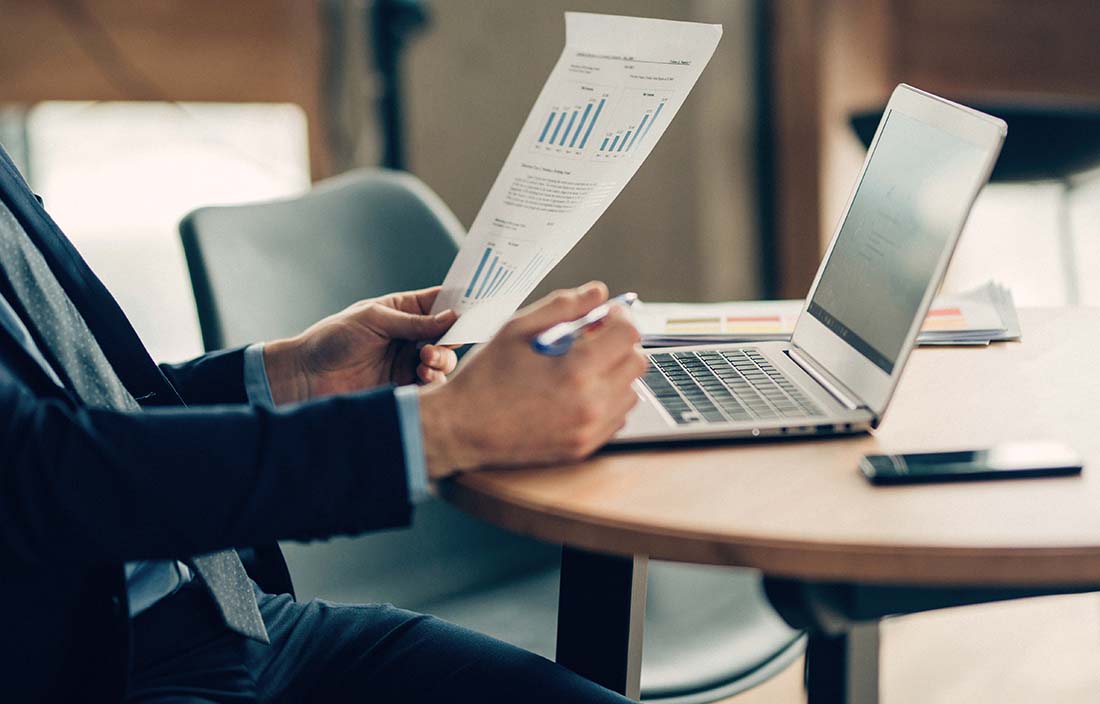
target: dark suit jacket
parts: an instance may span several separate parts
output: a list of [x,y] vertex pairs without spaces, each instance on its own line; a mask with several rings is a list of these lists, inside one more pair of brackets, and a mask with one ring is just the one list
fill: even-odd
[[[144,405],[145,413],[129,414],[89,409],[56,384],[0,323],[0,701],[117,701],[122,695],[128,664],[129,622],[122,563],[130,560],[186,557],[228,547],[269,546],[279,539],[311,539],[408,524],[411,514],[394,396],[391,390],[332,398],[276,412],[246,407],[242,350],[215,353],[185,364],[156,366],[114,300],[38,203],[6,155],[0,149],[0,197],[35,242],[129,391]],[[25,314],[7,289],[5,296],[21,316]]]

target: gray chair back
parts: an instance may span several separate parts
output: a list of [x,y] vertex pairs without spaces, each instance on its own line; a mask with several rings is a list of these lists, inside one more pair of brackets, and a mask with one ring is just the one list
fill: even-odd
[[[197,305],[205,348],[211,350],[292,335],[355,301],[395,291],[427,287],[441,282],[465,233],[456,217],[426,185],[408,173],[364,168],[326,181],[300,197],[251,204],[200,208],[182,219],[180,231]],[[333,540],[324,544],[283,546],[299,598],[320,596],[339,601],[394,601],[410,609],[557,563],[559,549],[515,536],[480,522],[435,499],[417,507],[415,529]]]
[[323,183],[301,197],[253,204],[201,208],[185,216],[179,227],[197,304],[204,346],[210,350],[295,334],[317,320],[365,297],[440,284],[465,233],[455,216],[427,186],[407,173],[369,169],[346,173]]

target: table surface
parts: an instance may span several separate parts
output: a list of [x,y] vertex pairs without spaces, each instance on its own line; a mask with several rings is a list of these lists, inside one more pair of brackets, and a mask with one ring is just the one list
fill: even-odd
[[[881,427],[871,434],[824,439],[738,442],[628,450],[607,450],[585,462],[554,467],[474,472],[442,484],[444,498],[493,524],[546,540],[600,552],[647,555],[656,559],[754,567],[768,574],[808,580],[890,584],[1034,586],[1100,584],[1100,372],[1100,308],[1021,310],[1024,343],[998,343],[986,348],[920,348],[913,354]],[[980,447],[999,442],[1034,439],[1066,442],[1085,457],[1085,473],[1077,477],[876,488],[866,482],[855,467],[864,453]]]

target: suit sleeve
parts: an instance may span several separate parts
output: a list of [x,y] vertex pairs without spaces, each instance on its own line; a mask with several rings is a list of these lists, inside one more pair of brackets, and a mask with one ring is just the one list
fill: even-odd
[[283,410],[216,405],[199,409],[151,409],[138,414],[75,408],[62,401],[37,397],[0,366],[0,560],[8,569],[20,564],[39,569],[64,561],[91,563],[182,557],[224,548],[263,544],[282,539],[307,540],[408,525],[411,513],[394,392],[389,389],[321,400]]
[[183,363],[173,364],[159,364],[160,368],[187,405],[191,406],[225,404],[244,404],[248,403],[244,377],[244,347],[213,352]]

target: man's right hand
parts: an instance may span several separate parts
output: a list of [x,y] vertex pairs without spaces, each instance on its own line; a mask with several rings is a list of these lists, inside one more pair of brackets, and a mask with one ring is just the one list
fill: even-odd
[[487,345],[468,357],[448,383],[421,388],[420,407],[429,475],[435,480],[463,470],[482,467],[549,463],[582,459],[603,445],[625,422],[626,415],[638,400],[630,384],[645,372],[647,362],[639,347],[640,336],[625,312],[616,306],[599,327],[586,333],[565,356],[549,357],[534,353],[529,342],[542,331],[558,323],[576,319],[607,300],[607,286],[595,281],[577,289],[558,291],[519,312]]

